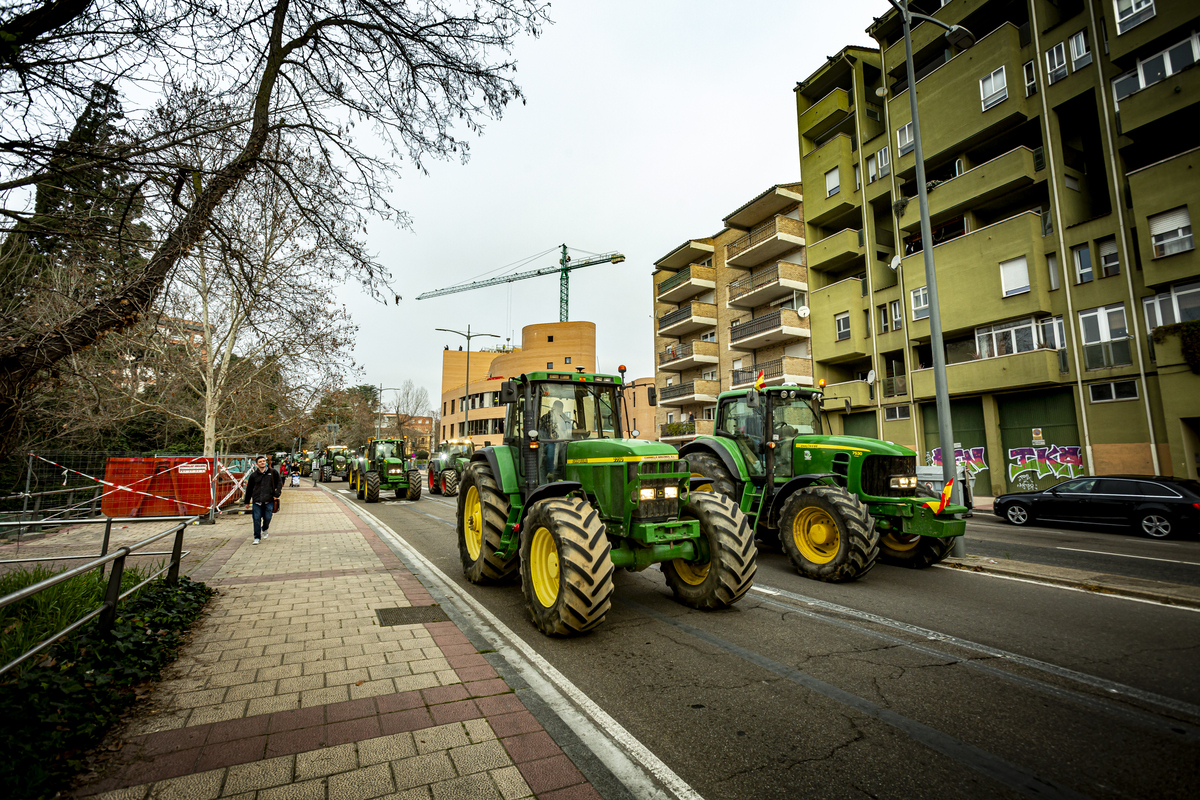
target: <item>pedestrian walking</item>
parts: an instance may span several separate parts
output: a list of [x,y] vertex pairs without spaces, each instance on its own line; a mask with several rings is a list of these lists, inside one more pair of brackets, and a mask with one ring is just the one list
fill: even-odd
[[287,479],[289,472],[287,461],[286,460],[280,464],[279,470],[281,487],[286,486],[287,484]]
[[252,510],[254,539],[253,544],[258,545],[261,539],[268,538],[268,532],[273,513],[281,493],[282,487],[281,479],[278,473],[270,467],[266,456],[259,456],[256,460],[256,467],[247,480],[244,504]]

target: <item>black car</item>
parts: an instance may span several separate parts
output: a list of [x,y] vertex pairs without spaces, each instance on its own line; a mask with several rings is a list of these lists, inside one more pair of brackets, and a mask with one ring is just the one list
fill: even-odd
[[1130,527],[1147,536],[1160,539],[1200,531],[1200,482],[1176,478],[1129,475],[1073,478],[1043,491],[1006,494],[995,499],[993,512],[1013,524],[1021,526],[1038,521],[1080,523],[1090,525]]

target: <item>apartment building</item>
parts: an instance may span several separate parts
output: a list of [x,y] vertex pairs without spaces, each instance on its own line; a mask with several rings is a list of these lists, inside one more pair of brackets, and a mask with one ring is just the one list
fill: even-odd
[[723,218],[724,227],[713,236],[687,240],[656,261],[653,282],[656,323],[656,374],[659,440],[679,444],[712,430],[718,393],[753,385],[760,370],[768,386],[789,383],[812,385],[812,367],[809,355],[808,287],[805,263],[804,199],[800,182],[773,186]]
[[[979,494],[1031,489],[1079,474],[1154,473],[1196,477],[1200,437],[1200,378],[1185,364],[1179,323],[1200,326],[1200,259],[1194,247],[1190,216],[1200,212],[1200,68],[1200,5],[1179,0],[913,0],[911,9],[970,30],[976,41],[965,49],[949,45],[943,29],[925,21],[912,29],[914,63],[957,457],[975,475]],[[891,10],[868,28],[879,49],[846,47],[796,87],[801,178],[808,187],[805,218],[815,376],[827,380],[825,404],[836,431],[888,439],[917,449],[926,463],[939,463],[928,298],[922,252],[909,93],[901,20]]]

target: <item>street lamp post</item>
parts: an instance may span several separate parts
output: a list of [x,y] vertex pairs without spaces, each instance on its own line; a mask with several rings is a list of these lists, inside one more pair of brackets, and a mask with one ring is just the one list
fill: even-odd
[[467,437],[470,438],[469,427],[469,393],[470,373],[469,369],[470,351],[470,342],[472,338],[483,337],[502,338],[497,335],[488,333],[471,333],[471,328],[469,324],[466,333],[457,330],[436,328],[436,330],[444,332],[450,332],[465,337],[467,341],[466,372],[466,382],[464,386],[463,411],[464,411],[464,430]]
[[[975,39],[971,32],[960,26],[946,24],[929,16],[908,11],[907,0],[888,0],[902,17],[909,99],[911,112],[922,247],[928,297],[932,357],[943,479],[947,484],[954,479],[957,467],[946,373],[945,355],[938,297],[922,140],[918,111],[916,79],[911,38],[911,19],[917,18],[945,28],[948,42],[964,49],[974,45]],[[966,555],[962,537],[954,537],[953,556],[960,557]],[[953,494],[955,502],[962,502],[961,485]]]
[[[380,384],[377,399],[378,409],[376,415],[376,438],[382,437],[382,424],[381,417],[383,412],[382,391],[404,391],[403,387],[384,387]],[[403,435],[398,426],[398,434]]]

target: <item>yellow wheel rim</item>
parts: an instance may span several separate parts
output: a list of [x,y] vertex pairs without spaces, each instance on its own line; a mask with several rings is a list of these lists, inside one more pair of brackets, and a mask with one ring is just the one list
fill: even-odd
[[[698,491],[715,491],[711,483],[707,483],[698,486],[695,490]],[[708,477],[700,474],[701,473],[692,472],[690,477]]]
[[558,554],[554,538],[547,528],[541,526],[534,532],[530,550],[530,571],[534,592],[542,606],[548,608],[553,606],[558,596],[560,575]]
[[477,560],[482,550],[482,509],[477,487],[471,486],[466,495],[464,505],[464,538],[468,553],[472,560]]
[[832,562],[839,552],[839,533],[834,519],[824,510],[813,505],[801,510],[796,516],[793,526],[793,540],[801,555],[810,562],[822,564]]
[[709,572],[709,563],[701,563],[689,562],[683,559],[673,559],[672,564],[678,577],[686,583],[693,586],[702,584],[707,577]]
[[910,535],[886,533],[881,538],[881,545],[893,551],[908,551],[916,548],[920,541],[920,536],[916,535]]

